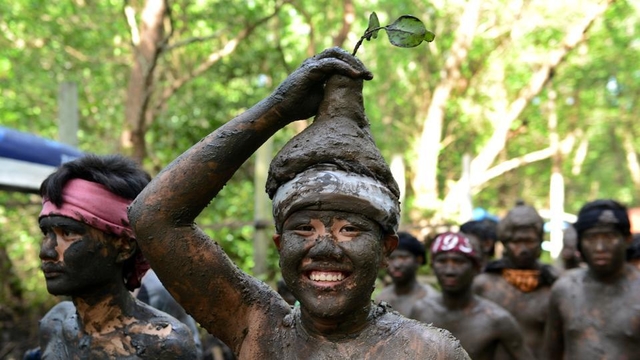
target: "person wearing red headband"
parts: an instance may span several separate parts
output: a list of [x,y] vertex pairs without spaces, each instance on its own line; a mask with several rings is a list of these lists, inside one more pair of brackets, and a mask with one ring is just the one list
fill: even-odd
[[640,352],[640,310],[637,303],[640,298],[640,272],[626,260],[626,250],[632,239],[629,217],[625,206],[614,200],[608,199],[599,199],[585,204],[578,213],[577,220],[573,225],[577,233],[577,246],[588,267],[569,270],[552,286],[549,304],[549,314],[545,330],[544,359],[554,360],[567,359],[638,359]]
[[89,154],[66,163],[43,181],[40,190],[43,200],[39,223],[43,236],[39,257],[49,293],[58,296],[69,296],[71,300],[58,303],[40,320],[39,339],[41,357],[49,359],[196,359],[196,348],[189,328],[174,318],[134,298],[131,292],[140,286],[141,278],[150,267],[138,246],[127,216],[127,207],[149,182],[150,177],[131,160],[119,155],[101,156]]
[[450,331],[461,343],[473,360],[494,360],[497,348],[501,345],[514,359],[533,359],[531,352],[525,345],[520,327],[514,317],[503,308],[472,293],[472,285],[475,275],[479,273],[483,255],[480,250],[480,244],[473,243],[464,233],[445,232],[435,238],[431,246],[431,264],[441,288],[441,294],[421,299],[413,307],[409,317]]

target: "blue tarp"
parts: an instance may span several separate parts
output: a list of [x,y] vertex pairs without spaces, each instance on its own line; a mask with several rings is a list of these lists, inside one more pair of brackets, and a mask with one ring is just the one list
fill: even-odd
[[65,162],[82,156],[83,152],[71,146],[31,134],[0,126],[0,188],[28,192],[37,192],[42,181],[59,166]]

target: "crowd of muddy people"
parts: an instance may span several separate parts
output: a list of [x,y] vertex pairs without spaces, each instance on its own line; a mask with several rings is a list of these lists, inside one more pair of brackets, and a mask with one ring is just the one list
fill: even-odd
[[[43,236],[39,257],[49,293],[65,297],[40,320],[39,341],[24,359],[517,359],[631,359],[640,357],[640,271],[632,264],[640,255],[640,247],[633,240],[626,207],[611,199],[587,201],[565,233],[564,266],[555,267],[541,262],[544,221],[533,207],[519,202],[498,221],[475,220],[422,240],[400,227],[400,190],[371,135],[362,100],[362,84],[374,77],[357,58],[336,47],[305,60],[272,94],[193,145],[153,178],[125,156],[90,154],[64,164],[41,184],[42,210],[38,219]],[[276,289],[237,268],[218,244],[197,226],[195,220],[237,170],[264,142],[290,122],[316,117],[311,125],[294,137],[274,156],[265,188],[273,203],[274,235],[282,277]],[[417,277],[420,267],[429,265],[437,281],[429,285]],[[372,298],[384,270],[392,281]],[[494,248],[500,243],[504,253],[496,259]]]

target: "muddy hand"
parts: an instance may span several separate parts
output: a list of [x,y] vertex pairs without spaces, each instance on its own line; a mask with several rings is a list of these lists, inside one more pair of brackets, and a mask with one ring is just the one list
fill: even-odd
[[367,80],[371,80],[374,75],[363,65],[361,61],[341,48],[335,47],[326,50],[304,61],[300,67],[287,77],[283,83],[270,95],[275,102],[276,109],[286,122],[310,118],[315,115],[319,105],[324,95],[324,84],[329,77],[336,74]]

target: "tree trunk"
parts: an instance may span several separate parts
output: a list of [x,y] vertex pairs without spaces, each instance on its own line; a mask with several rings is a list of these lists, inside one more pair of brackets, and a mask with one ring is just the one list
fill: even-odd
[[454,87],[462,75],[460,67],[467,58],[470,47],[475,34],[480,15],[482,0],[472,0],[465,8],[458,27],[450,55],[445,62],[444,75],[434,91],[427,112],[417,150],[418,157],[413,166],[415,174],[412,184],[415,194],[415,207],[422,209],[434,209],[438,207],[439,200],[437,177],[437,168],[446,103]]
[[[480,152],[471,162],[471,178],[482,178],[495,161],[499,153],[503,151],[506,146],[508,134],[512,124],[520,115],[531,100],[540,93],[550,79],[553,72],[566,58],[566,57],[575,47],[586,39],[585,35],[596,19],[600,17],[614,0],[608,0],[601,4],[595,5],[579,23],[568,31],[558,48],[549,52],[547,60],[541,64],[539,69],[533,74],[528,84],[522,88],[515,100],[509,104],[502,112],[498,112],[494,133]],[[451,189],[444,200],[445,204],[456,200],[455,194],[460,191],[461,184],[459,180]],[[548,156],[552,156],[554,152],[550,151]],[[447,205],[448,209],[456,206]]]
[[148,111],[154,84],[154,73],[159,55],[162,51],[164,38],[164,20],[168,10],[166,0],[146,0],[140,17],[141,21],[139,32],[130,7],[125,8],[132,32],[133,53],[134,57],[126,95],[125,108],[125,129],[122,134],[121,145],[126,153],[130,152],[134,160],[141,162],[146,156],[146,144],[144,139],[149,115]]

